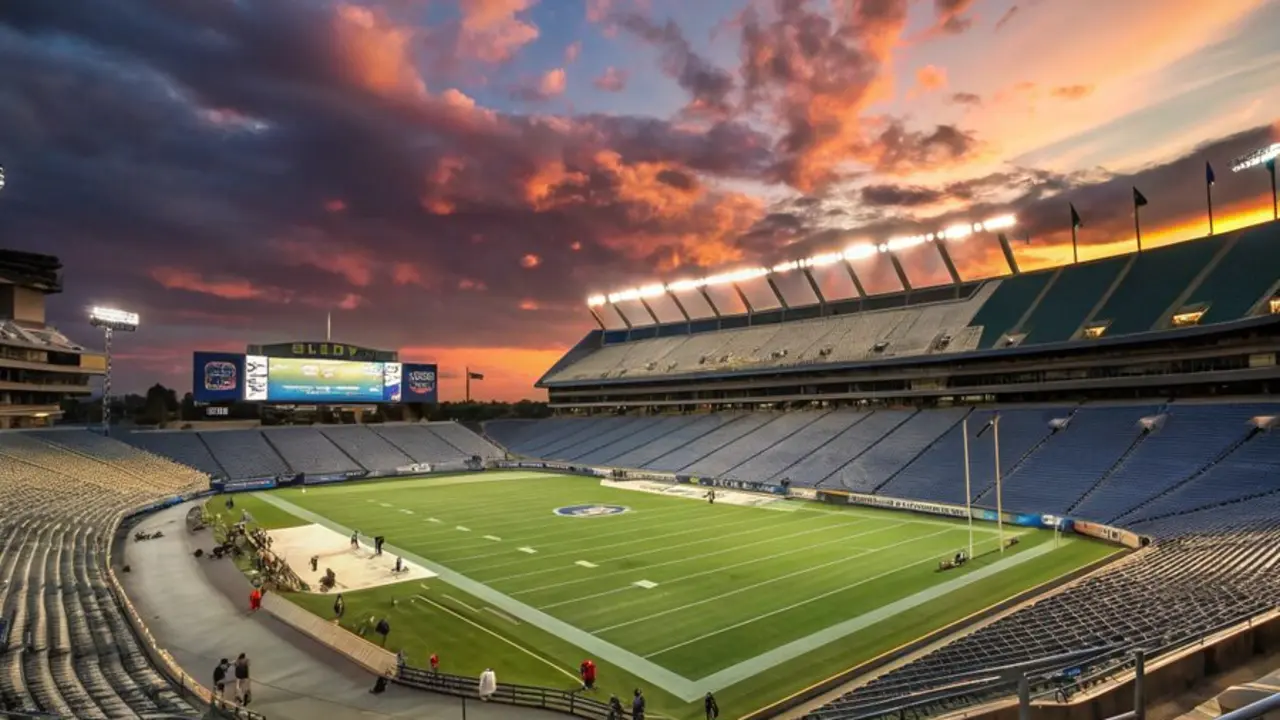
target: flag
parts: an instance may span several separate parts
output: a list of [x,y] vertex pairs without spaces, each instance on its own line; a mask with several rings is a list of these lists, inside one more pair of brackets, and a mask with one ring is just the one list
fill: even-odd
[[1212,167],[1210,163],[1206,162],[1205,169],[1205,180],[1207,185],[1213,185],[1216,181],[1215,174]]
[[483,380],[485,376],[481,373],[469,371],[467,373],[467,379],[472,380]]
[[1074,229],[1084,226],[1081,218],[1073,203],[1069,203],[1071,215],[1072,228]]
[[1132,188],[1133,196],[1133,201],[1135,208],[1148,205],[1148,201],[1142,193],[1135,187]]

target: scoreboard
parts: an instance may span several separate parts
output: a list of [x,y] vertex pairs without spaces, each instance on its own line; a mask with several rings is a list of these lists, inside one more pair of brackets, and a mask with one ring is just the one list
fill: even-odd
[[[290,343],[273,346],[251,346],[248,354],[196,352],[193,358],[193,397],[199,403],[226,403],[239,401],[298,404],[436,403],[438,398],[437,369],[434,364],[403,364],[394,360],[395,354],[336,343]],[[261,354],[265,350],[275,351],[271,355]]]

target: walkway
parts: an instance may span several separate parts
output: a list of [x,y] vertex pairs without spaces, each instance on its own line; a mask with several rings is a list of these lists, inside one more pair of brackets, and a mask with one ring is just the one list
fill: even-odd
[[[433,720],[462,720],[464,713],[461,699],[393,686],[380,696],[368,693],[374,678],[355,664],[264,613],[249,616],[245,609],[250,585],[230,561],[196,560],[192,554],[198,546],[207,550],[213,545],[209,531],[188,534],[184,520],[189,505],[185,504],[156,513],[138,526],[147,530],[164,530],[165,538],[142,542],[124,541],[124,561],[132,566],[129,574],[116,571],[130,597],[157,640],[190,675],[206,683],[218,659],[244,652],[252,659],[254,687],[252,709],[272,720],[335,720],[415,717]],[[547,712],[468,701],[464,712],[467,720],[505,720],[509,718],[558,718],[563,716]]]

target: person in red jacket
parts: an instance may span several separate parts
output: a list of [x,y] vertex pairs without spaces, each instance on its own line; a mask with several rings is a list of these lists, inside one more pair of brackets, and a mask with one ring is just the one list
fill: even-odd
[[261,608],[262,594],[258,588],[254,588],[251,592],[249,598],[251,611],[255,611]]
[[589,659],[585,659],[580,666],[580,673],[583,683],[584,690],[594,690],[596,675],[596,668],[594,662]]
[[433,653],[430,657],[430,666],[433,673],[439,673],[439,659],[437,654]]

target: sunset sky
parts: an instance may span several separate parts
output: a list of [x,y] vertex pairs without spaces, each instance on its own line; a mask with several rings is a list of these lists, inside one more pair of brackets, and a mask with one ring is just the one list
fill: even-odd
[[[1023,221],[1011,234],[1024,269],[1070,261],[1068,201],[1080,210],[1083,259],[1133,248],[1131,185],[1145,194],[1144,240],[1155,246],[1206,232],[1204,163],[1215,168],[1218,230],[1271,218],[1266,172],[1231,173],[1232,158],[1279,140],[1280,2],[1258,0],[664,0],[7,0],[0,8],[0,157],[9,183],[0,195],[0,243],[64,259],[66,293],[50,298],[50,322],[83,343],[98,342],[82,318],[91,304],[115,305],[140,313],[144,328],[116,344],[117,387],[136,392],[157,381],[187,391],[193,349],[243,351],[246,343],[323,339],[326,313],[333,312],[334,340],[401,351],[402,360],[440,363],[443,400],[461,397],[464,364],[487,375],[476,396],[511,400],[542,395],[531,384],[594,324],[583,301],[591,294],[774,262],[1011,212]],[[995,239],[977,235],[954,249],[963,276],[1001,273]],[[942,282],[946,276],[930,247],[902,257],[916,286]],[[881,257],[857,266],[870,291],[894,291],[899,284]],[[848,281],[828,272],[821,281],[830,296],[848,295]],[[795,277],[782,290],[797,304],[813,297]],[[764,283],[747,292],[767,307]]]

